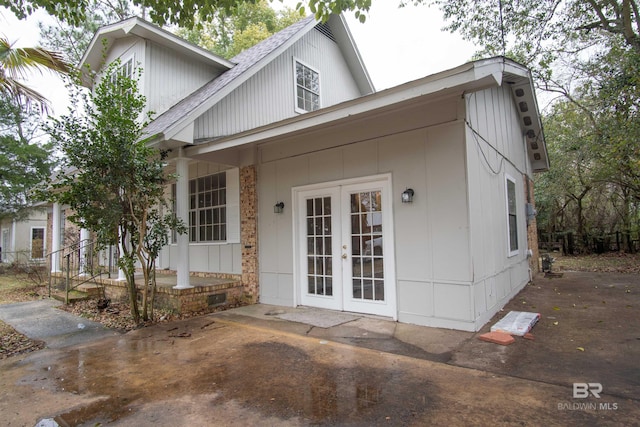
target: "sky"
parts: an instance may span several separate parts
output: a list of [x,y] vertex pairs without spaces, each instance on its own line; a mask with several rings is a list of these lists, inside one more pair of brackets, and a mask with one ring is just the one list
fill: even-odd
[[[345,13],[350,29],[376,89],[380,90],[391,87],[451,68],[455,67],[469,61],[476,49],[473,45],[462,40],[460,36],[443,31],[444,24],[439,10],[422,5],[398,8],[399,0],[373,0],[371,9],[364,24],[358,22],[350,12]],[[42,12],[38,12],[25,21],[20,21],[8,10],[0,7],[0,36],[5,36],[18,47],[39,45],[40,36],[37,22],[51,18]],[[68,106],[67,91],[61,80],[54,75],[47,73],[39,76],[36,72],[26,83],[46,96],[52,103],[54,115],[65,114]],[[295,6],[298,0],[285,0],[285,4]]]

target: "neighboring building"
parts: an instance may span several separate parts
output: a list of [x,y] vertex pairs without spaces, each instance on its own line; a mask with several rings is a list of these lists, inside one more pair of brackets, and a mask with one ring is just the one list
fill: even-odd
[[524,66],[500,57],[474,62],[376,93],[343,17],[334,15],[326,24],[304,19],[227,62],[135,17],[103,28],[96,34],[82,62],[99,72],[105,45],[107,62],[121,57],[124,72],[143,67],[141,88],[157,118],[146,128],[150,144],[171,150],[169,171],[178,173],[177,182],[166,190],[176,200],[175,213],[189,225],[189,234],[174,237],[158,260],[158,268],[177,271],[177,289],[190,288],[190,274],[237,278],[248,296],[262,303],[293,306],[302,305],[386,316],[407,323],[470,330],[477,330],[527,283],[537,268],[537,245],[527,238],[535,238],[532,173],[548,169],[548,159],[530,73]]
[[9,219],[0,220],[0,262],[5,263],[29,264],[30,263],[43,263],[47,252],[47,214],[45,209],[31,208],[25,216],[19,220]]

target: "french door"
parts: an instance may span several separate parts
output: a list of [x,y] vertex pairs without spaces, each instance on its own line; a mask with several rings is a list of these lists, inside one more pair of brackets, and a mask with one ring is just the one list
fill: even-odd
[[326,186],[294,190],[297,223],[296,234],[298,261],[297,277],[299,297],[298,301],[303,305],[332,309],[396,317],[395,298],[395,275],[393,245],[392,210],[389,179],[387,177],[363,182],[348,182]]

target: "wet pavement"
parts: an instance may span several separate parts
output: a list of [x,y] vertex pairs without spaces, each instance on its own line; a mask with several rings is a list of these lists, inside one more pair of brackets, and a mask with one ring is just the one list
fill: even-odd
[[[631,317],[613,324],[604,315],[581,317],[568,309],[577,296],[602,303],[603,294],[586,289],[593,284],[588,277],[566,275],[561,279],[538,279],[509,304],[542,312],[542,320],[534,329],[535,341],[518,340],[508,348],[476,340],[476,334],[406,325],[375,317],[340,318],[332,327],[321,327],[301,321],[284,320],[289,313],[311,310],[257,305],[192,319],[145,328],[122,335],[85,334],[82,341],[0,361],[0,425],[32,427],[43,418],[54,418],[59,425],[177,426],[316,425],[391,426],[420,425],[640,425],[640,403],[638,399],[640,328],[638,320],[640,280],[634,276],[595,278],[607,284],[605,304],[615,313],[625,308]],[[573,382],[602,382],[601,397],[573,398]],[[585,334],[590,329],[589,341],[570,342]],[[602,342],[610,344],[595,352],[593,345]],[[551,358],[537,361],[546,352]],[[564,301],[565,292],[573,297]]]

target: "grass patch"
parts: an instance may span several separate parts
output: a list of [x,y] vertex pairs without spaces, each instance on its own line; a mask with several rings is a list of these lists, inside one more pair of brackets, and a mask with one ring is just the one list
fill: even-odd
[[46,295],[46,284],[39,285],[31,278],[26,274],[17,274],[10,271],[6,271],[0,274],[0,304],[5,304],[19,302],[30,301],[42,298],[43,295]]
[[640,273],[640,253],[633,254],[614,252],[609,253],[574,256],[564,256],[558,253],[553,253],[550,255],[556,259],[552,268],[553,271],[577,271],[600,272],[606,272],[629,273],[636,274]]

